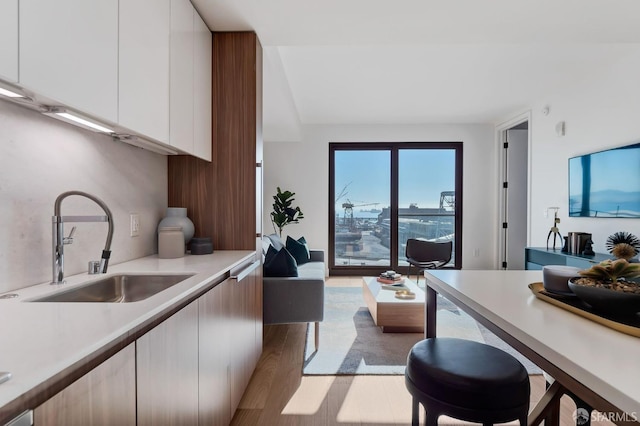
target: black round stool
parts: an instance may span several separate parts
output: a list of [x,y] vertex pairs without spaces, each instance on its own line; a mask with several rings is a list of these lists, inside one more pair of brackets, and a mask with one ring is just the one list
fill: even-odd
[[405,377],[405,383],[413,398],[412,407],[412,425],[417,426],[419,422],[419,402],[423,405],[426,411],[426,426],[436,426],[439,415],[446,415],[462,420],[480,423],[485,425],[519,420],[521,426],[526,426],[529,407],[530,385],[527,370],[516,358],[498,348],[477,342],[453,338],[429,338],[415,344],[408,355]]

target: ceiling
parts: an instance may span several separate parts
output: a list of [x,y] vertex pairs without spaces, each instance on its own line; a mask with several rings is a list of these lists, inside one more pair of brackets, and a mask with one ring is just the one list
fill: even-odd
[[255,30],[264,49],[264,140],[295,140],[300,138],[301,124],[408,124],[431,123],[494,123],[575,84],[605,72],[608,65],[640,47],[637,19],[640,14],[640,1],[634,0],[264,0],[191,0],[213,31]]

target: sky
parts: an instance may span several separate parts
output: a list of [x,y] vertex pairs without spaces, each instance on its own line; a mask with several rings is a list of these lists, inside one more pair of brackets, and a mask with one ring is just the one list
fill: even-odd
[[[342,209],[341,205],[348,199],[356,206],[360,204],[380,203],[377,205],[354,207],[354,211],[364,209],[389,207],[390,201],[390,170],[391,152],[386,150],[352,151],[335,151],[335,193],[337,198],[346,185],[346,194],[337,201],[337,212]],[[455,190],[455,151],[451,149],[400,149],[399,154],[399,206],[408,208],[410,203],[416,203],[418,207],[439,207],[440,192]]]

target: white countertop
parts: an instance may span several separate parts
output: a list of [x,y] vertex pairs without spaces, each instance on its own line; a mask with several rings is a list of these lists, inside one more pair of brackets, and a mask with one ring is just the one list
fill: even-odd
[[[168,310],[209,284],[214,279],[251,258],[255,252],[249,251],[218,251],[209,255],[189,255],[176,259],[158,259],[156,255],[110,266],[107,275],[93,275],[81,274],[65,278],[67,283],[60,286],[52,286],[47,283],[9,292],[19,294],[18,299],[0,299],[0,371],[8,371],[13,375],[10,380],[0,385],[0,414],[3,407],[33,388],[44,383],[58,373],[100,350],[111,343],[127,336],[131,331]],[[74,286],[111,275],[124,272],[133,273],[195,273],[194,276],[144,300],[130,303],[30,303],[25,300],[59,291],[65,291]]]
[[542,281],[542,271],[488,271],[466,270],[461,271],[439,270],[431,270],[424,273],[433,289],[446,291],[545,358],[553,364],[620,409],[640,416],[640,338],[620,333],[536,298],[528,287],[529,283]]

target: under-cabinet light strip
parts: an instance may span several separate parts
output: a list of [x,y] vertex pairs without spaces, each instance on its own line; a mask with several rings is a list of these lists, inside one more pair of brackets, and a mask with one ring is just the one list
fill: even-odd
[[89,120],[76,113],[67,110],[61,107],[49,107],[43,112],[44,114],[81,127],[91,130],[104,133],[114,133],[114,130]]
[[21,98],[25,96],[23,95],[4,88],[2,87],[0,87],[0,95],[11,98]]

